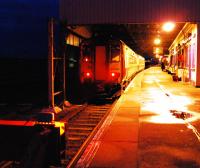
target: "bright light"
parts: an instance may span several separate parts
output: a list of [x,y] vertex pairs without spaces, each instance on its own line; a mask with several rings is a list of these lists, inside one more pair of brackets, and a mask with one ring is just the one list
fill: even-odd
[[164,31],[169,32],[173,30],[175,26],[176,25],[172,22],[168,22],[164,24],[162,28],[163,28]]
[[86,63],[87,61],[88,63],[89,59],[87,57],[84,59]]
[[159,54],[156,54],[156,58],[159,58],[160,57]]
[[90,77],[91,75],[88,71],[86,74],[87,77]]
[[158,38],[157,37],[154,41],[154,44],[159,45],[161,42],[162,41]]
[[156,51],[155,51],[157,55],[158,55],[158,54],[160,51],[160,49],[158,48],[156,48]]
[[[200,117],[200,116],[197,112],[191,111],[189,111],[188,106],[189,105],[194,101],[186,96],[176,96],[169,93],[170,94],[170,98],[167,98],[169,97],[163,95],[163,93],[154,89],[150,90],[149,90],[149,94],[152,95],[154,95],[152,100],[150,101],[145,101],[144,100],[143,105],[141,108],[141,116],[144,115],[144,116],[141,120],[152,123],[169,124],[177,124],[175,123],[181,124],[185,124],[185,120],[178,118],[173,115],[170,112],[171,109],[177,109],[180,111],[191,113],[192,117],[187,119],[187,122],[190,122],[198,120]],[[151,80],[151,78],[148,79]]]
[[153,53],[156,54],[163,54],[163,47],[153,47]]
[[114,77],[115,75],[115,73],[111,73],[111,76]]
[[66,123],[62,122],[55,121],[55,127],[60,127],[60,134],[61,136],[64,132],[65,134],[65,128],[66,130],[65,125],[65,124]]

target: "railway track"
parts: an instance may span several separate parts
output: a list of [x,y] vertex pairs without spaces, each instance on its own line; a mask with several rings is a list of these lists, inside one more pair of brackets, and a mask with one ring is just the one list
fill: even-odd
[[108,104],[104,105],[88,105],[81,113],[69,120],[67,132],[67,136],[68,138],[66,144],[66,158],[65,165],[68,167],[72,167],[76,162],[84,150],[89,141],[94,135],[95,133],[98,129],[111,108],[112,104]]

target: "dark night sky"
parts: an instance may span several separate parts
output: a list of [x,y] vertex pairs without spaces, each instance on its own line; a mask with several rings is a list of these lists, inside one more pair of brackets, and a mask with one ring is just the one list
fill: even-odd
[[17,58],[37,58],[46,57],[47,55],[48,44],[47,43],[48,36],[47,31],[47,24],[48,18],[52,16],[57,18],[59,12],[58,4],[58,0],[1,0],[0,3],[0,58],[6,57]]

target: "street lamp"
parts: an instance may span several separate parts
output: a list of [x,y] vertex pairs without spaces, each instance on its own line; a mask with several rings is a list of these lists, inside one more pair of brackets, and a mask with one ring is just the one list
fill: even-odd
[[176,25],[172,22],[167,22],[163,25],[162,29],[167,32],[169,32],[173,30],[175,26]]
[[156,45],[159,45],[161,42],[162,41],[158,38],[157,37],[154,41],[155,46]]

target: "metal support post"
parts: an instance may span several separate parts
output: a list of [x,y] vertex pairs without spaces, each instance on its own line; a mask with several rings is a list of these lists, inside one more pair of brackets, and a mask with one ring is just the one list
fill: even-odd
[[52,107],[54,107],[54,21],[52,17],[49,21],[48,26],[48,93],[49,105]]

